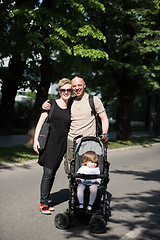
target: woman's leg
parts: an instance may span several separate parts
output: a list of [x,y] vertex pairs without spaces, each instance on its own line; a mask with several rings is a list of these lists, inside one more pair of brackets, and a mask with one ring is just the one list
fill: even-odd
[[55,171],[44,166],[43,169],[43,174],[41,182],[40,190],[41,196],[40,201],[41,205],[48,205],[49,197],[51,189],[52,188],[55,176]]
[[79,207],[82,208],[83,208],[84,200],[84,193],[85,185],[81,184],[78,184],[77,189],[77,195],[79,203],[79,205],[83,205],[81,206]]

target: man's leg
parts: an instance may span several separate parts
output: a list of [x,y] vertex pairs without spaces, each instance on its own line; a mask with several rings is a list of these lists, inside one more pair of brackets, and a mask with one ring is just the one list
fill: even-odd
[[70,172],[70,163],[73,158],[73,141],[72,141],[68,139],[67,142],[67,147],[66,158],[64,162],[64,167],[66,174],[69,174]]

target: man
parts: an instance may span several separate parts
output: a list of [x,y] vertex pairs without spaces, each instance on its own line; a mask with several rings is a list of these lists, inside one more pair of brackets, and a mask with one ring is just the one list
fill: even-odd
[[[83,137],[88,136],[96,136],[96,125],[95,116],[91,114],[91,108],[89,102],[89,96],[85,91],[86,85],[84,79],[80,76],[75,76],[71,81],[73,91],[76,96],[71,106],[71,122],[70,129],[68,134],[67,147],[67,151],[65,165],[65,169],[66,173],[69,173],[68,163],[73,159],[73,139],[79,135],[83,135]],[[102,124],[102,134],[101,138],[105,143],[108,139],[108,134],[107,136],[109,125],[109,123],[107,115],[104,107],[100,99],[96,96],[95,95],[93,99],[94,101],[95,109],[101,120]],[[50,108],[50,104],[46,101],[41,107],[47,110]]]

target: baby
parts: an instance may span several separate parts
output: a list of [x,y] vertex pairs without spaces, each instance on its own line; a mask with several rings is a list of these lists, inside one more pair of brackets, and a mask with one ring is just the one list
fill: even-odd
[[[77,188],[77,195],[79,202],[79,208],[82,209],[84,208],[84,192],[86,185],[89,185],[90,192],[89,201],[87,208],[88,211],[91,211],[93,205],[95,201],[97,194],[98,185],[100,184],[101,180],[100,178],[94,179],[83,179],[77,178],[78,187]],[[100,170],[98,166],[97,168],[98,159],[97,154],[93,151],[88,151],[85,154],[84,153],[82,165],[77,172],[77,173],[89,175],[96,175],[100,174]]]

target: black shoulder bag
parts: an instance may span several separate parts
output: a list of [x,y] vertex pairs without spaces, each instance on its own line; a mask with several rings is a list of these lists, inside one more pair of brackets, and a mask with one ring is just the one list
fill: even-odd
[[52,103],[48,116],[43,124],[39,134],[38,139],[40,147],[39,150],[43,150],[45,148],[49,133],[50,127],[50,122],[51,116],[53,112],[54,108],[55,100],[53,100]]

